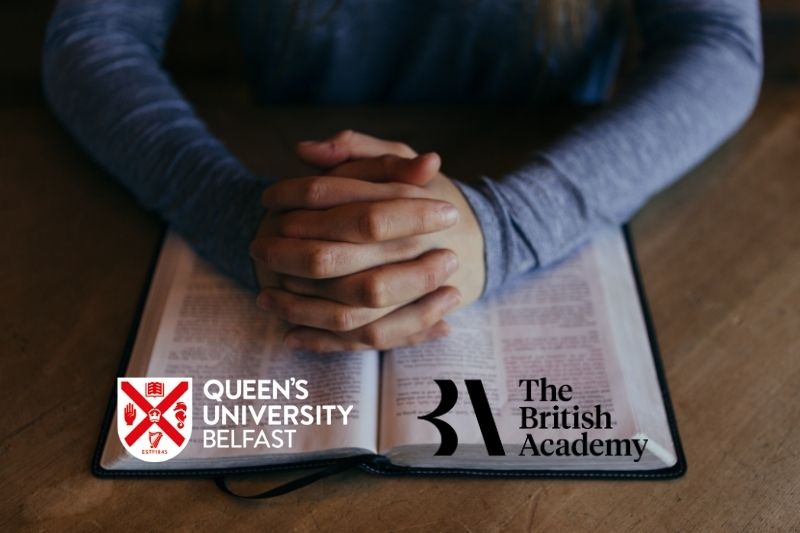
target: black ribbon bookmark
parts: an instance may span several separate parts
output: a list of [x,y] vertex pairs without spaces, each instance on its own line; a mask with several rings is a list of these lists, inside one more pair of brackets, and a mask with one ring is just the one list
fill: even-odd
[[307,475],[298,478],[260,493],[249,495],[240,494],[231,489],[225,476],[219,476],[214,479],[216,486],[222,491],[230,495],[241,499],[254,500],[267,499],[286,494],[307,486],[326,477],[339,473],[359,465],[375,456],[370,455],[361,455],[343,459],[332,465]]

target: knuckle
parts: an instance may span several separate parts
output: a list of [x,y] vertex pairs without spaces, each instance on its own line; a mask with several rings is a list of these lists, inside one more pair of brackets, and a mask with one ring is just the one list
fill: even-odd
[[315,206],[319,204],[325,196],[327,188],[326,181],[325,179],[321,177],[311,179],[307,180],[304,184],[301,197],[302,197],[302,202],[310,206]]
[[357,325],[355,316],[352,310],[348,309],[341,309],[333,313],[332,319],[333,323],[332,328],[336,331],[344,332],[353,330]]
[[358,230],[361,237],[369,241],[379,241],[385,236],[388,230],[387,221],[380,211],[373,207],[369,207],[358,219]]
[[270,269],[276,265],[276,257],[275,244],[272,239],[266,239],[257,241],[252,244],[252,251],[265,266]]
[[422,277],[422,283],[424,291],[426,294],[438,288],[440,284],[440,278],[438,269],[432,265],[427,265],[423,268]]
[[362,300],[367,307],[376,308],[386,307],[388,302],[389,296],[386,283],[380,277],[372,276],[363,282],[361,292]]
[[438,204],[422,203],[420,209],[420,216],[415,217],[415,228],[418,233],[427,233],[438,229],[441,225],[441,217],[439,214]]
[[424,200],[419,202],[421,211],[421,215],[417,219],[418,226],[422,232],[430,232],[442,230],[453,225],[460,218],[460,214],[456,208],[448,202]]
[[362,343],[375,348],[382,348],[386,346],[387,339],[385,333],[378,327],[371,325],[362,328],[359,336]]
[[309,251],[307,261],[307,271],[309,275],[315,278],[324,278],[328,277],[333,273],[335,266],[335,256],[333,250],[327,246],[316,246]]

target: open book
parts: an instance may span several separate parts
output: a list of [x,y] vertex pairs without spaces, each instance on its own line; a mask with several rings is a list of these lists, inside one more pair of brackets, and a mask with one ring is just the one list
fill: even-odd
[[[378,471],[490,473],[511,472],[545,476],[569,471],[569,475],[645,477],[670,477],[683,474],[683,459],[658,358],[651,343],[634,272],[622,230],[607,230],[563,263],[522,280],[489,300],[463,309],[448,319],[453,333],[439,340],[382,353],[371,351],[325,355],[287,351],[281,347],[282,324],[254,305],[254,296],[217,273],[173,233],[164,240],[124,376],[192,377],[195,427],[187,447],[173,459],[160,463],[146,463],[126,453],[116,433],[116,412],[110,409],[94,470],[101,475],[135,471],[147,475],[148,470],[201,473],[233,468],[259,470],[290,465],[316,464],[365,455],[364,468]],[[208,448],[203,444],[202,409],[211,402],[202,392],[206,380],[271,379],[279,381],[293,377],[308,380],[306,404],[353,405],[345,426],[341,423],[297,427],[291,447]],[[521,429],[522,406],[544,411],[602,411],[610,415],[611,424],[601,427],[554,427]],[[442,441],[438,428],[419,417],[435,411],[442,397],[434,379],[451,380],[458,388],[458,402],[440,418],[455,430],[459,443],[452,455],[436,455]],[[505,455],[490,455],[464,382],[480,378]],[[527,397],[521,380],[541,379],[571,387],[571,400],[558,403]],[[579,453],[597,440],[596,453]],[[621,453],[600,453],[608,444]],[[561,454],[552,450],[566,442]]]

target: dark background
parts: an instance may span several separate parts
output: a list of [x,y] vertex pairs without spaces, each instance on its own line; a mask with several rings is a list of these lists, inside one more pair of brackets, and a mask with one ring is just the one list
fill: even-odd
[[[189,98],[198,103],[219,103],[233,101],[249,101],[250,97],[232,21],[226,9],[227,1],[209,0],[183,0],[182,7],[168,45],[166,66]],[[51,0],[7,0],[0,3],[0,106],[4,107],[43,104],[40,86],[40,56],[45,26],[55,2]],[[796,59],[800,51],[800,0],[763,0],[762,7],[765,54],[765,77],[773,83],[797,82],[800,78],[800,62]]]

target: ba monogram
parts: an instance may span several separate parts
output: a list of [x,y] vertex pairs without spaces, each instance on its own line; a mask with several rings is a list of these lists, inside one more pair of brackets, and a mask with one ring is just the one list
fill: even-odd
[[[451,456],[456,451],[458,444],[458,437],[456,431],[446,422],[439,418],[447,413],[456,405],[458,398],[458,389],[453,380],[437,379],[433,381],[439,386],[441,394],[440,402],[436,408],[428,414],[417,418],[429,422],[435,426],[439,432],[441,441],[440,446],[434,455],[441,456]],[[488,455],[493,456],[504,456],[505,454],[500,438],[482,382],[477,379],[466,379],[465,383],[467,391]]]

